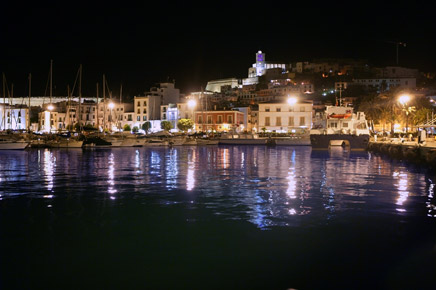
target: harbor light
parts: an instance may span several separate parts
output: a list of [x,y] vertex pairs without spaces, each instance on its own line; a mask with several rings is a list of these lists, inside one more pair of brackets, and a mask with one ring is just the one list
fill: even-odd
[[189,103],[187,103],[189,108],[194,108],[196,105],[196,101],[192,99],[187,102]]
[[287,100],[288,104],[291,105],[291,106],[296,104],[297,102],[297,98],[295,97],[289,97]]
[[108,104],[108,107],[111,109],[113,109],[115,105],[115,104],[111,102],[111,103]]
[[407,104],[410,100],[410,96],[408,95],[401,95],[399,98],[399,102],[403,105]]
[[51,111],[54,109],[54,106],[50,104],[47,108],[50,112]]

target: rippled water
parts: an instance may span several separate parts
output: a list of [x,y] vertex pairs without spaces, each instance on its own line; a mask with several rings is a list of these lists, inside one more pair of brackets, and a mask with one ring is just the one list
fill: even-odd
[[122,148],[98,150],[37,150],[0,152],[0,240],[3,251],[1,262],[1,286],[23,288],[130,288],[237,289],[338,288],[380,288],[422,287],[436,281],[433,276],[436,271],[436,211],[434,195],[435,174],[366,152],[347,152],[341,148],[330,151],[312,151],[310,147],[210,146],[203,147],[151,148]]

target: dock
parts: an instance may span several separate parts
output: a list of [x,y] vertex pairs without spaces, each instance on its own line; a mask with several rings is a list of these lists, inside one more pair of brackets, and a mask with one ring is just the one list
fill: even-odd
[[375,141],[372,137],[368,145],[368,151],[377,152],[395,159],[402,160],[417,164],[423,164],[427,165],[432,168],[436,168],[436,140],[429,138],[422,142],[419,142],[415,140],[412,141],[399,138],[385,138]]

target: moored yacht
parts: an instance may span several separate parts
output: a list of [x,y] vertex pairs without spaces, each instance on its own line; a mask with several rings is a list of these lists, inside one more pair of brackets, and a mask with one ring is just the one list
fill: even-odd
[[370,134],[364,112],[353,113],[353,108],[340,106],[327,106],[326,111],[322,114],[316,116],[313,128],[310,132],[310,140],[313,149],[327,149],[331,146],[349,146],[351,150],[366,150],[369,140]]

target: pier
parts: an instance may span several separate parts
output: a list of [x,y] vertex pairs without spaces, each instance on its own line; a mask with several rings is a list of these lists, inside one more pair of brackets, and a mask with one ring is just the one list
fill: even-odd
[[424,164],[428,165],[433,168],[436,168],[436,139],[432,139],[428,138],[424,142],[412,141],[406,141],[400,138],[386,138],[376,141],[372,138],[368,145],[368,151],[376,152],[381,153],[395,159],[402,160],[417,164]]

